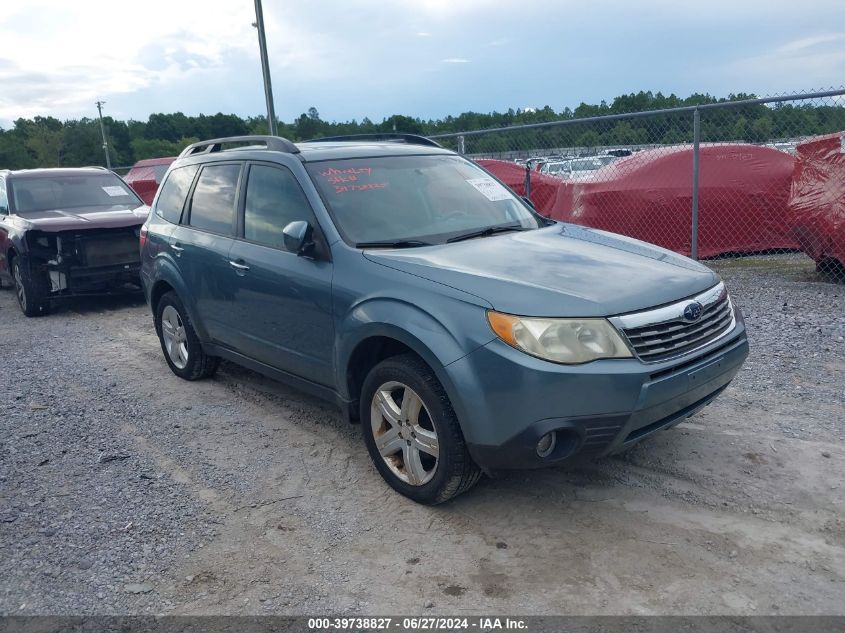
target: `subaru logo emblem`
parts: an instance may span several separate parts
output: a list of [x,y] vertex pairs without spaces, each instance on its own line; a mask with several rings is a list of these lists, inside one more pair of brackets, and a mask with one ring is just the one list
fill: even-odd
[[692,302],[685,307],[683,314],[686,320],[691,321],[697,321],[700,317],[702,313],[702,305],[697,302]]

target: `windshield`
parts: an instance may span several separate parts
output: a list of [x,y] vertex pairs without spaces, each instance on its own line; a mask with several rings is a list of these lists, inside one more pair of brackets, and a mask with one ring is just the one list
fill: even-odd
[[125,183],[113,174],[105,172],[101,174],[57,175],[29,176],[10,180],[10,198],[14,212],[20,214],[51,210],[101,206],[106,207],[114,206],[135,207],[143,204]]
[[530,210],[522,200],[476,165],[458,156],[441,155],[351,159],[310,163],[305,166],[327,205],[337,227],[346,240],[354,244],[372,242],[410,242],[441,243],[460,235],[492,227],[512,227],[516,230],[534,229],[545,225],[544,221]]

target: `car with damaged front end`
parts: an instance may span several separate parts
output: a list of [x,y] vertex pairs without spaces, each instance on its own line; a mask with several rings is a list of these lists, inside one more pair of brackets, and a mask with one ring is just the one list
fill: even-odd
[[139,233],[149,209],[119,177],[107,169],[95,168],[0,170],[0,280],[13,284],[22,311],[29,317],[47,314],[52,303],[66,297],[140,290],[139,271],[140,266]]

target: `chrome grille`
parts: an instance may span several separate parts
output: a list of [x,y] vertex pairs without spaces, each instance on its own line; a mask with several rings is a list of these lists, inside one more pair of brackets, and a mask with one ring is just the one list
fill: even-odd
[[[717,286],[693,298],[653,310],[614,317],[610,320],[623,332],[636,355],[645,362],[654,362],[668,359],[691,352],[719,338],[734,328],[735,322],[734,310],[723,282]],[[684,309],[696,302],[701,304],[701,316],[694,320],[689,320],[684,315]]]

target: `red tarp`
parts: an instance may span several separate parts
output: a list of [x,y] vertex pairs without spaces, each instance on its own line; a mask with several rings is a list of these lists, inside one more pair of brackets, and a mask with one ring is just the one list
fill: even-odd
[[[561,218],[572,209],[572,189],[573,183],[564,181],[559,178],[531,171],[531,199],[537,210],[542,214],[550,217]],[[488,159],[478,159],[477,163],[492,173],[520,196],[525,196],[525,180],[526,170],[524,166],[507,161]]]
[[814,138],[797,146],[797,161],[789,201],[792,224],[792,233],[801,245],[802,250],[819,263],[833,258],[845,266],[845,131]]
[[[156,167],[167,166],[177,159],[175,157],[148,159],[139,161],[133,166],[124,178],[125,182],[130,186],[147,205],[151,204],[156,193],[165,169],[156,169]],[[159,172],[159,177],[157,178],[156,172]]]
[[[646,150],[621,159],[597,171],[591,178],[571,183],[548,176],[535,196],[534,182],[541,176],[532,172],[532,199],[540,212],[553,218],[619,233],[659,245],[686,255],[690,255],[691,233],[692,150],[689,145]],[[699,257],[711,257],[726,253],[754,252],[782,248],[797,248],[798,244],[790,234],[786,215],[794,161],[791,155],[774,149],[746,144],[707,144],[700,147],[699,240]],[[478,161],[508,185],[516,176],[506,174],[501,161]],[[524,172],[517,164],[514,169]]]

